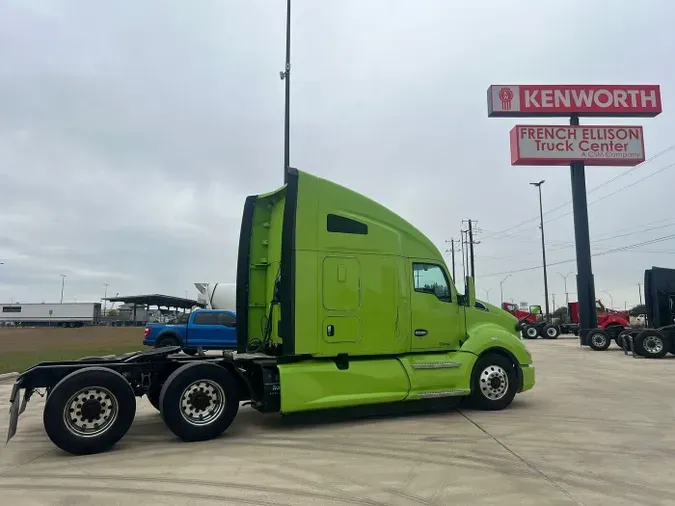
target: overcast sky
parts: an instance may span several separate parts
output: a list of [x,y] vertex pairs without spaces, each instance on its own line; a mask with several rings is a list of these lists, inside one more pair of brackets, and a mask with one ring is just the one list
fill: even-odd
[[[278,77],[284,61],[285,2],[281,0],[198,1],[138,0],[3,0],[0,4],[0,258],[0,301],[59,301],[61,274],[67,274],[65,300],[92,301],[101,299],[106,282],[109,294],[162,293],[195,296],[194,281],[233,281],[240,219],[245,196],[278,188],[283,178],[283,83]],[[675,144],[675,120],[670,106],[675,88],[675,69],[669,55],[675,54],[675,3],[668,0],[473,1],[427,0],[293,0],[291,164],[348,186],[385,204],[419,227],[444,251],[446,239],[458,238],[463,219],[474,218],[483,232],[475,251],[479,296],[499,303],[499,281],[516,270],[504,283],[505,299],[543,304],[537,193],[528,183],[544,179],[544,210],[560,208],[547,216],[548,262],[572,261],[549,267],[549,283],[558,303],[565,300],[561,274],[575,271],[569,168],[511,167],[507,134],[517,120],[487,118],[486,89],[492,83],[552,83],[661,84],[665,113],[654,119],[626,119],[620,123],[644,125],[648,158]],[[672,201],[675,167],[639,181],[675,161],[675,148],[589,194],[589,202],[619,192],[589,206],[592,250],[602,252],[675,234]],[[637,284],[651,265],[675,267],[675,238],[639,248],[593,257],[597,295],[618,307],[638,302]],[[623,172],[626,168],[587,168],[589,191]],[[568,276],[568,290],[576,301],[574,275]]]

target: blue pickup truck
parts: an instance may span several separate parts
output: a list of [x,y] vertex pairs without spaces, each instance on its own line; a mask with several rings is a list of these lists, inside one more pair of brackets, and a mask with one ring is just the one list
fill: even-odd
[[157,323],[146,324],[143,345],[155,347],[181,346],[184,352],[192,355],[196,354],[199,348],[206,350],[220,350],[235,349],[237,344],[236,331],[236,316],[234,312],[229,310],[221,310],[197,309],[188,314],[182,315],[165,324]]

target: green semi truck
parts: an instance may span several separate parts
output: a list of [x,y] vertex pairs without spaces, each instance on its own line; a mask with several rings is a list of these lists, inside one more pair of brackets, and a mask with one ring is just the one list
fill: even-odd
[[241,403],[248,403],[261,412],[293,413],[356,407],[424,406],[425,401],[468,402],[482,410],[506,409],[517,393],[531,389],[536,381],[532,359],[517,329],[517,318],[493,305],[476,303],[473,278],[466,278],[467,293],[459,294],[438,249],[421,232],[387,208],[347,188],[305,172],[288,169],[284,186],[273,192],[246,198],[240,232],[237,272],[237,351],[215,356],[186,356],[176,347],[153,349],[115,358],[93,357],[78,361],[40,363],[20,374],[12,390],[8,442],[17,431],[18,417],[35,391],[47,393],[42,422],[53,444],[72,454],[100,453],[116,444],[130,428],[136,412],[136,397],[145,396],[160,411],[167,428],[184,441],[206,440],[220,436],[234,420]]

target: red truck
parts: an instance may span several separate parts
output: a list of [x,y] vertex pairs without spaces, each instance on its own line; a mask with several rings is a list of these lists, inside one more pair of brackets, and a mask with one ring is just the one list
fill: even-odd
[[546,319],[542,318],[542,314],[541,307],[537,305],[531,305],[527,311],[520,309],[516,303],[503,302],[502,309],[514,315],[519,321],[518,325],[524,339],[535,339],[540,336],[546,339],[556,339],[561,332],[560,326],[549,323]]
[[[568,311],[570,322],[557,325],[550,324],[538,317],[541,312],[540,306],[530,306],[529,311],[521,310],[515,303],[502,303],[502,308],[515,316],[521,323],[521,330],[524,338],[535,339],[539,336],[546,338],[555,339],[561,333],[571,333],[578,336],[579,330],[578,302],[569,302]],[[606,308],[600,300],[596,300],[597,319],[598,327],[608,332],[609,338],[615,341],[622,330],[630,328],[629,317],[627,313]]]

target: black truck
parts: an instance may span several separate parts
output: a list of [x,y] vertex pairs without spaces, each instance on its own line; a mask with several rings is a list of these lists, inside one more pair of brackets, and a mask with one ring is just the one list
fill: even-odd
[[635,357],[654,358],[663,358],[669,353],[675,354],[675,269],[654,267],[646,270],[644,277],[645,300],[647,320],[645,329],[626,329],[619,334],[619,341],[626,354],[631,354]]

